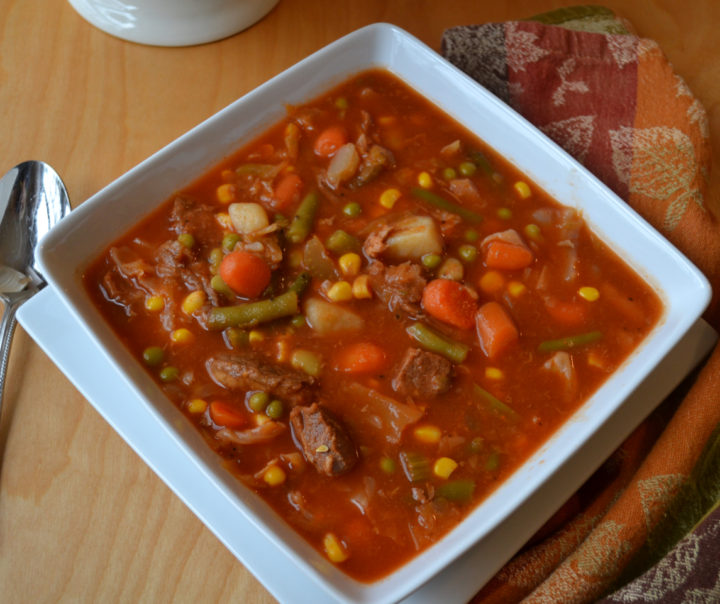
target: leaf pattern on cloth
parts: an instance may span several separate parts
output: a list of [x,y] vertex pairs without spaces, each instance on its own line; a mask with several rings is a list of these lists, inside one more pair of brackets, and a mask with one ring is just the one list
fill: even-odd
[[581,574],[594,578],[613,576],[619,572],[621,561],[630,548],[630,544],[623,538],[623,526],[610,520],[601,524],[590,534],[579,551],[580,555],[576,555],[576,567]]
[[720,601],[720,574],[714,570],[714,562],[720,554],[720,507],[716,509],[698,528],[680,541],[673,549],[654,566],[633,581],[604,599],[603,602],[619,604],[649,603],[662,602],[667,604],[672,603],[712,604]]
[[517,71],[525,71],[527,65],[538,61],[549,54],[549,50],[542,48],[536,44],[537,36],[533,33],[521,29],[514,23],[509,23],[505,30],[505,43],[507,62],[509,69]]
[[607,36],[607,42],[608,48],[619,69],[622,69],[629,65],[634,64],[636,57],[636,41],[635,37],[624,35]]
[[679,224],[689,204],[693,202],[703,207],[702,195],[695,182],[699,167],[695,154],[695,148],[690,138],[683,132],[676,128],[658,126],[644,129],[635,129],[632,135],[633,142],[632,177],[630,184],[630,193],[639,193],[661,202],[667,202],[664,219],[663,228],[670,232]]
[[595,124],[595,116],[589,115],[583,115],[550,123],[540,127],[540,129],[579,161],[583,163],[592,142]]
[[552,96],[552,101],[555,106],[565,105],[566,99],[565,95],[569,92],[582,93],[589,93],[590,89],[586,82],[579,80],[569,80],[568,78],[575,70],[577,66],[577,62],[574,57],[570,57],[558,67],[557,72],[560,78],[560,84],[556,89]]
[[681,474],[666,475],[654,476],[645,480],[639,481],[637,485],[638,490],[647,528],[651,530],[659,521],[670,503],[676,496],[687,479],[687,477]]

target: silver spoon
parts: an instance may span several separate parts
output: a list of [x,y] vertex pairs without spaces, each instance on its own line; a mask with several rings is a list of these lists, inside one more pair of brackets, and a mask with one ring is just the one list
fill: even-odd
[[18,165],[6,173],[0,180],[0,299],[3,303],[4,310],[0,324],[0,414],[2,410],[3,393],[11,342],[16,323],[15,315],[19,306],[45,286],[45,281],[39,270],[35,257],[35,250],[38,242],[71,208],[65,187],[59,176],[49,165],[38,161],[28,161]]

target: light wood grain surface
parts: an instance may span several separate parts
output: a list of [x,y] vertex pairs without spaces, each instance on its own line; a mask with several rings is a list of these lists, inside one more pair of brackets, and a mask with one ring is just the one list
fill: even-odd
[[[90,26],[63,0],[0,0],[0,172],[26,159],[42,159],[54,166],[65,180],[74,207],[153,152],[254,87],[333,40],[366,24],[382,21],[398,24],[438,50],[443,29],[454,25],[521,18],[573,3],[536,0],[483,2],[475,0],[284,0],[263,20],[245,32],[216,43],[186,48],[161,48],[137,45],[116,39]],[[100,417],[20,327],[15,336],[0,426],[0,598],[3,602],[274,602],[266,591]],[[708,110],[714,151],[720,151],[720,4],[715,1],[634,0],[605,3],[631,21],[641,35],[655,39]],[[713,171],[709,203],[720,206],[720,170]]]

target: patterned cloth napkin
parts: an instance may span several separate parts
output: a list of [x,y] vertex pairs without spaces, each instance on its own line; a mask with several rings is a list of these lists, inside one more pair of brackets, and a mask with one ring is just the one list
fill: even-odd
[[[628,24],[606,8],[593,6],[562,9],[523,21],[462,26],[446,30],[441,43],[444,56],[527,118],[587,167],[688,256],[708,277],[716,294],[704,318],[720,330],[720,228],[704,202],[710,165],[709,133],[706,112],[654,42],[634,35]],[[720,345],[696,372],[646,420],[522,550],[476,595],[474,602],[582,602],[602,600],[613,602],[673,601],[720,602],[720,509],[715,508],[720,496]]]

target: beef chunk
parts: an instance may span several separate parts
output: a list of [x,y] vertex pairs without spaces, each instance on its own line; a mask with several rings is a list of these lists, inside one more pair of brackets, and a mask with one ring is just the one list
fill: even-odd
[[190,199],[181,197],[177,197],[174,202],[173,209],[171,215],[171,224],[174,230],[177,234],[188,233],[193,235],[196,239],[206,242],[216,240],[221,236],[221,231],[217,223],[214,213],[210,207],[197,203]]
[[429,398],[445,392],[450,388],[452,379],[453,369],[451,362],[445,358],[437,354],[416,348],[409,348],[406,353],[398,368],[392,383],[393,389],[400,394],[414,398]]
[[368,268],[371,286],[380,299],[386,304],[391,311],[398,309],[402,310],[412,315],[418,315],[420,311],[420,304],[426,281],[422,274],[420,266],[410,262],[389,266],[385,266],[381,261],[373,261]]
[[316,403],[309,406],[295,407],[290,414],[290,422],[295,440],[302,450],[307,461],[312,464],[319,473],[331,477],[343,474],[352,469],[358,460],[358,456],[355,446],[339,422],[328,410]]
[[223,356],[209,359],[206,364],[207,371],[216,382],[228,389],[246,391],[261,390],[279,398],[292,405],[300,405],[307,404],[312,401],[315,395],[316,379],[302,372],[266,361],[253,354]]

